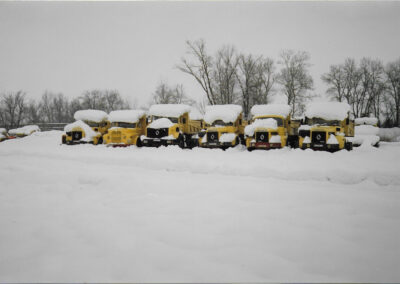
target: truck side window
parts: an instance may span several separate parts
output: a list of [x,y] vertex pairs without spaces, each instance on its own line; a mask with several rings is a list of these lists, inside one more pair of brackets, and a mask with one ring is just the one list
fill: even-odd
[[182,118],[182,123],[185,124],[186,122],[186,118]]

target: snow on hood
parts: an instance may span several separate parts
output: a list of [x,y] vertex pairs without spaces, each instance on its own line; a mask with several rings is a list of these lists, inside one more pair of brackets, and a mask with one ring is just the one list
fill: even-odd
[[306,136],[303,141],[303,144],[307,144],[311,143],[311,140],[309,136]]
[[81,120],[79,120],[65,126],[64,129],[65,132],[70,132],[76,127],[80,127],[85,133],[85,137],[81,139],[88,142],[93,140],[93,136],[94,137],[100,133],[95,131],[91,128],[91,127]]
[[301,130],[311,130],[311,126],[309,125],[302,125],[298,128],[299,132]]
[[9,130],[9,134],[12,135],[29,135],[33,133],[34,132],[40,131],[40,128],[36,125],[28,125],[23,127]]
[[192,120],[201,120],[203,119],[203,115],[196,109],[197,108],[191,107],[191,111],[189,113],[189,118]]
[[343,120],[347,117],[350,110],[350,106],[346,103],[342,102],[320,102],[316,103],[312,103],[308,104],[306,109],[305,116],[311,118],[321,118],[327,120]]
[[238,117],[242,112],[242,107],[238,105],[213,105],[211,106],[207,106],[206,108],[206,112],[204,116],[204,121],[209,124],[211,124],[216,120],[221,120],[227,123],[231,122],[235,122]]
[[245,130],[245,135],[249,136],[253,136],[256,129],[257,128],[262,128],[277,129],[277,123],[275,119],[271,118],[266,118],[268,119],[257,119],[251,124],[246,126],[244,132]]
[[358,125],[360,126],[355,126],[355,135],[378,135],[379,133],[379,128],[371,125]]
[[157,105],[152,105],[149,110],[149,115],[159,116],[168,117],[176,117],[176,118],[184,114],[185,113],[189,113],[193,109],[190,106],[182,104],[155,104]]
[[108,118],[110,122],[119,122],[134,123],[138,122],[141,117],[146,114],[146,112],[142,110],[116,110],[118,111],[113,111],[109,114]]
[[220,135],[219,141],[222,143],[231,143],[234,139],[235,141],[236,135],[235,133],[224,133]]
[[290,113],[291,109],[289,105],[283,104],[268,104],[264,105],[254,105],[251,109],[251,113],[253,117],[267,115],[277,115],[287,117]]
[[174,124],[170,119],[166,118],[159,118],[148,125],[149,128],[157,129],[164,128],[168,128],[174,125]]
[[376,125],[378,123],[378,119],[375,117],[363,117],[361,118],[356,118],[355,120],[355,124],[358,125]]
[[76,112],[75,112],[74,116],[75,120],[91,121],[99,123],[105,120],[107,120],[108,116],[104,111],[98,110],[89,109],[87,110],[80,110]]

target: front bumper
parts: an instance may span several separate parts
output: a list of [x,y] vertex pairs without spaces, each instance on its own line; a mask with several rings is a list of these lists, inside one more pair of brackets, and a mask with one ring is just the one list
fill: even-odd
[[281,143],[277,143],[261,142],[250,142],[249,148],[254,149],[273,149],[282,148],[282,144]]
[[340,145],[338,144],[323,144],[307,143],[306,145],[304,142],[301,148],[302,149],[311,149],[317,151],[336,151],[340,150]]
[[155,139],[147,138],[146,138],[142,140],[142,142],[143,146],[148,147],[155,147],[173,145],[179,145],[179,143],[177,139],[161,139],[153,138]]

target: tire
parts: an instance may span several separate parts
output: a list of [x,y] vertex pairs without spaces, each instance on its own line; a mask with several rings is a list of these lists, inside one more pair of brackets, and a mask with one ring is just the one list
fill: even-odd
[[184,149],[185,147],[185,143],[184,138],[181,134],[178,138],[178,144],[181,149]]
[[100,137],[98,140],[96,145],[101,144],[103,144],[103,137]]
[[345,148],[348,152],[349,151],[353,150],[353,143],[351,142],[345,142]]
[[136,142],[136,146],[138,147],[142,147],[143,145],[141,140],[140,137],[138,137]]

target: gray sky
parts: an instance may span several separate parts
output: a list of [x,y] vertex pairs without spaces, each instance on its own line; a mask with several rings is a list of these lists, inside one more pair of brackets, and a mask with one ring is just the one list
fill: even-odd
[[315,81],[315,94],[325,94],[325,87],[320,78],[321,74],[327,71],[330,64],[342,63],[346,57],[360,58],[364,56],[381,59],[385,62],[400,58],[400,2],[235,2],[81,2],[0,2],[0,91],[25,90],[31,98],[39,98],[46,89],[73,97],[80,95],[85,90],[95,88],[107,88],[118,89],[123,96],[132,99],[137,96],[139,103],[147,103],[159,80],[164,80],[171,84],[183,83],[188,95],[196,99],[201,98],[202,92],[193,79],[174,68],[185,53],[185,40],[205,39],[209,52],[213,53],[224,44],[234,44],[239,51],[267,56],[276,59],[282,49],[304,50],[311,54],[312,74]]

